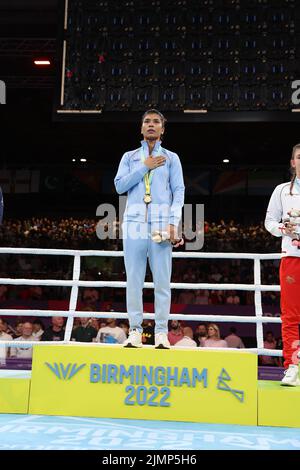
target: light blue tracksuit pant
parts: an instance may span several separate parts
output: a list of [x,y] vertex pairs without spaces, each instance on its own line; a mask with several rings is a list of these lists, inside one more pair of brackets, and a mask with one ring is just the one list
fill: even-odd
[[[172,245],[168,242],[156,243],[151,240],[151,234],[154,230],[163,228],[157,224],[145,222],[136,222],[126,221],[123,225],[123,239],[124,259],[127,278],[127,310],[129,318],[130,330],[135,329],[142,333],[143,311],[143,299],[142,292],[145,278],[148,256],[154,284],[155,308],[155,333],[168,333],[168,320],[170,311],[171,297],[170,283],[171,279],[172,255]],[[163,227],[165,230],[166,224]]]

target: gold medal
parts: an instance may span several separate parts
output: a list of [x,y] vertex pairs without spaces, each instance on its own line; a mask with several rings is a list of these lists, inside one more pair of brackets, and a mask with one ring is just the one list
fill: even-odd
[[151,195],[149,194],[145,194],[143,200],[144,198],[144,202],[147,204],[151,203]]

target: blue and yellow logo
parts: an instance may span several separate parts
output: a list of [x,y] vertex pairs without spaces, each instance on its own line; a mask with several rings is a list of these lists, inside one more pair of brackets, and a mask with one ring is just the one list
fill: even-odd
[[77,362],[73,364],[69,363],[65,366],[61,363],[56,363],[56,361],[53,365],[47,362],[45,362],[45,363],[51,371],[55,374],[58,379],[63,380],[69,380],[75,376],[79,371],[83,369],[86,365],[85,363],[77,366]]

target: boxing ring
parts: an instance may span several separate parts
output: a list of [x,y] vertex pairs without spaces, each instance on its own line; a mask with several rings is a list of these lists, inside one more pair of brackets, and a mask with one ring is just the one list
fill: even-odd
[[[241,290],[254,292],[254,298],[255,316],[207,315],[200,315],[170,314],[170,319],[190,321],[231,322],[244,323],[256,323],[256,330],[257,348],[245,348],[253,353],[274,356],[282,356],[282,350],[265,349],[263,343],[263,323],[281,323],[281,319],[276,317],[263,316],[261,292],[266,291],[280,291],[280,285],[261,285],[261,261],[280,259],[281,254],[221,253],[183,252],[172,253],[173,259],[233,259],[254,260],[254,284],[190,283],[171,283],[171,289],[183,289],[196,290],[200,289],[213,290]],[[9,285],[15,285],[65,287],[71,287],[69,310],[26,310],[26,316],[44,317],[49,316],[62,316],[67,318],[63,344],[69,344],[75,317],[86,317],[88,313],[81,311],[76,311],[79,287],[109,288],[126,288],[126,281],[80,281],[81,257],[123,257],[123,251],[66,250],[56,249],[4,248],[0,248],[0,254],[50,255],[69,256],[74,257],[72,280],[34,279],[22,279],[0,278],[0,284]],[[89,311],[88,316],[92,318],[107,318],[128,319],[127,314],[122,312],[97,312]],[[0,315],[12,316],[17,315],[22,315],[22,311],[17,309],[0,309]],[[144,319],[154,319],[154,313],[144,313]],[[153,283],[145,282],[143,288],[154,288]],[[22,345],[22,342],[13,341],[13,346]],[[12,346],[12,343],[4,341],[2,345]],[[43,346],[54,342],[43,342]],[[233,350],[240,352],[239,348]]]
[[[40,426],[41,432],[45,423],[51,424],[51,420],[59,419],[66,427],[82,423],[91,426],[95,420],[109,427],[120,426],[120,435],[132,435],[133,430],[139,429],[153,437],[153,448],[168,449],[171,444],[153,436],[160,427],[171,435],[185,429],[203,436],[215,432],[220,438],[227,433],[239,434],[241,429],[253,436],[253,432],[272,432],[265,426],[277,426],[278,432],[291,433],[286,427],[300,428],[300,387],[280,387],[279,382],[257,381],[257,355],[282,356],[282,351],[263,348],[263,324],[281,323],[280,318],[264,316],[262,306],[262,291],[280,291],[280,285],[261,285],[261,260],[280,260],[281,254],[221,253],[178,252],[172,254],[175,259],[236,259],[253,261],[254,282],[250,284],[194,283],[171,283],[171,289],[254,291],[254,316],[170,314],[170,319],[201,322],[230,322],[255,324],[257,347],[241,349],[227,348],[176,348],[176,345],[169,350],[156,350],[151,346],[144,346],[141,350],[125,349],[120,345],[110,345],[98,343],[74,343],[71,339],[74,317],[109,318],[127,318],[127,314],[122,312],[76,311],[79,289],[83,287],[106,288],[126,288],[126,281],[80,281],[82,257],[123,257],[122,251],[64,250],[58,249],[0,248],[0,254],[69,256],[73,258],[72,280],[42,279],[0,278],[0,284],[15,285],[67,287],[71,289],[68,310],[40,310],[0,309],[0,316],[52,317],[62,316],[67,318],[64,340],[59,342],[1,341],[0,347],[12,347],[33,346],[33,372],[4,371],[0,378],[2,397],[0,392],[0,420],[19,421]],[[178,448],[244,448],[241,444],[225,441],[217,447],[213,447],[219,439],[206,436],[201,444],[177,440]],[[109,445],[129,449],[131,444],[112,439]],[[281,443],[274,447],[270,443],[274,437],[267,443],[252,448],[283,448]],[[96,439],[94,443],[97,449],[108,444]],[[300,442],[291,440],[291,448],[300,448]],[[145,313],[144,319],[154,319],[154,313]],[[154,288],[153,283],[145,282],[144,288]],[[98,406],[100,396],[105,407]],[[16,412],[26,416],[17,419]]]

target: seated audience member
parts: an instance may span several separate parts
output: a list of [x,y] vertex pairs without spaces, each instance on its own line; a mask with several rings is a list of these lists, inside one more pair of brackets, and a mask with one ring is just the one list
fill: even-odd
[[222,296],[223,291],[216,290],[212,290],[210,291],[209,304],[211,304],[215,305],[219,304],[223,304],[223,294]]
[[212,323],[208,325],[208,338],[201,341],[201,346],[205,347],[216,348],[224,348],[228,347],[226,341],[221,339],[220,337],[220,333],[219,329],[217,325]]
[[241,338],[236,334],[236,330],[237,331],[235,327],[231,327],[230,329],[230,333],[226,338],[225,336],[225,341],[226,341],[229,348],[243,348],[245,347],[243,342]]
[[196,290],[195,293],[194,304],[203,305],[208,305],[209,303],[209,291],[207,290]]
[[195,295],[193,290],[185,290],[179,294],[178,301],[179,304],[193,304],[195,299]]
[[5,301],[7,300],[8,286],[6,285],[0,285],[0,301]]
[[93,341],[97,336],[98,331],[93,327],[91,325],[90,318],[82,317],[78,320],[80,320],[80,326],[78,326],[72,331],[71,340],[79,342],[93,342]]
[[228,292],[228,296],[226,298],[226,304],[230,304],[239,305],[240,303],[240,297],[235,293],[237,292],[233,290]]
[[21,320],[18,320],[14,328],[12,326],[11,328],[13,339],[15,339],[21,336],[22,334],[23,322],[25,321]]
[[194,335],[194,339],[199,347],[200,345],[201,340],[202,340],[206,339],[208,335],[207,330],[207,325],[203,323],[200,323],[196,328]]
[[[1,317],[0,319],[0,341],[11,341],[13,340],[12,336],[6,333],[6,323]],[[8,347],[0,346],[0,364],[3,363],[1,364],[5,363],[5,359],[7,358],[8,354]]]
[[28,286],[28,287],[21,291],[19,295],[19,298],[23,300],[38,300],[42,299],[43,293],[42,288],[39,286]]
[[43,334],[45,329],[43,323],[39,320],[34,320],[33,325],[33,331],[32,335],[37,339],[39,340]]
[[170,329],[168,333],[168,339],[170,343],[171,346],[176,344],[176,343],[184,337],[180,322],[177,320],[171,320],[170,325]]
[[99,319],[97,318],[91,318],[90,324],[97,332],[98,334],[99,328]]
[[[32,346],[28,346],[22,345],[23,346],[18,346],[10,348],[10,356],[12,357],[28,359],[32,358]],[[22,328],[22,335],[14,340],[15,341],[37,341],[37,338],[34,337],[32,333],[33,333],[33,326],[31,322],[24,322]]]
[[[274,336],[272,332],[268,331],[266,334],[264,341],[264,348],[267,349],[276,349],[276,341]],[[277,366],[278,362],[277,357],[271,356],[266,356],[264,355],[259,357],[260,361],[259,361],[261,365],[266,366]]]
[[117,325],[121,328],[122,328],[125,333],[126,337],[127,338],[129,334],[129,322],[126,320],[120,320],[119,324]]
[[64,317],[60,317],[59,316],[55,317],[52,317],[51,321],[53,325],[46,329],[41,337],[42,342],[43,341],[63,341],[65,332],[64,325]]
[[112,318],[111,319],[107,319],[106,326],[99,329],[96,339],[96,342],[105,343],[117,343],[122,344],[126,339],[126,335],[123,329],[117,326],[116,321],[116,319]]
[[98,291],[94,288],[90,287],[92,288],[85,288],[83,292],[82,300],[85,305],[85,307],[90,307],[92,311],[97,311],[97,303],[99,300],[99,291]]
[[197,345],[196,341],[193,340],[193,332],[192,328],[188,327],[184,327],[183,330],[183,338],[177,342],[176,342],[175,346],[178,347],[197,347]]

